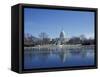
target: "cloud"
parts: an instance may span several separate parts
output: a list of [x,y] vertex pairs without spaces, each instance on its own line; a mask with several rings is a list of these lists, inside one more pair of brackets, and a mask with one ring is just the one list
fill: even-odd
[[87,38],[94,38],[94,33],[89,33],[84,36]]

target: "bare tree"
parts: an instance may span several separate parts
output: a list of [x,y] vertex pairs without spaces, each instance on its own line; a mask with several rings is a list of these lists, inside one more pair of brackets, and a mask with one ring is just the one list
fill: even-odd
[[45,32],[41,32],[39,35],[40,39],[42,39],[42,40],[46,38],[48,38],[48,36]]
[[49,44],[50,42],[50,38],[47,36],[49,35],[44,32],[42,32],[39,34],[41,45],[45,44]]

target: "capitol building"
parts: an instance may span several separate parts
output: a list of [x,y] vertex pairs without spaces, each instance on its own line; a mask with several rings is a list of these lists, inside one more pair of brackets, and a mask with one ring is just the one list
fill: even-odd
[[67,41],[67,39],[64,31],[63,29],[60,33],[58,40],[56,42],[57,45],[61,45],[66,43]]

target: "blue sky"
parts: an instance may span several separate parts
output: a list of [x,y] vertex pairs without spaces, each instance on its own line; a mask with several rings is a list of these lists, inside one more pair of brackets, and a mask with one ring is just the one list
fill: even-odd
[[94,35],[94,12],[88,12],[84,11],[86,12],[80,11],[75,11],[59,10],[41,9],[25,8],[24,9],[24,33],[28,33],[33,35],[34,36],[38,37],[39,33],[44,32],[46,32],[49,36],[50,37],[52,38],[59,37],[59,34],[61,31],[63,29],[66,35],[66,37],[68,37],[79,36],[83,34],[87,37],[93,37]]

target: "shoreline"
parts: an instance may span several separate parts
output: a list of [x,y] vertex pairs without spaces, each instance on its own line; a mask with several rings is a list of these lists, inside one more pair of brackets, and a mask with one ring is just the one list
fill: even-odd
[[35,46],[31,47],[33,46],[29,47],[24,47],[24,49],[58,49],[56,48],[63,49],[74,49],[87,48],[94,48],[96,46],[94,45],[82,45],[78,44],[76,45],[39,45]]

